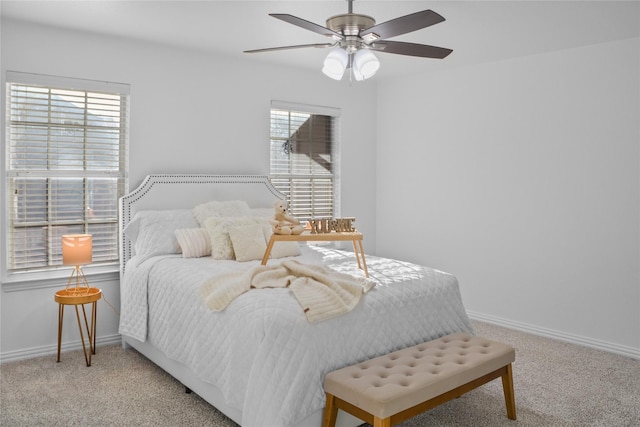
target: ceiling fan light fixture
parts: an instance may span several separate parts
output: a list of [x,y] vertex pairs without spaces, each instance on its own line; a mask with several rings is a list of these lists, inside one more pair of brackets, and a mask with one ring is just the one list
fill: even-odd
[[351,68],[351,73],[355,81],[361,81],[365,80],[365,77],[354,67]]
[[[356,80],[362,80],[367,79],[375,75],[378,70],[380,66],[380,63],[376,56],[370,50],[366,49],[361,49],[355,53],[353,63],[353,69]],[[363,77],[359,79],[359,75]]]
[[341,80],[344,73],[344,71],[343,71],[339,73],[334,73],[330,71],[327,67],[323,67],[322,70],[323,73],[327,76],[335,80]]
[[333,43],[317,43],[248,50],[245,53],[266,52],[313,47],[333,48],[324,61],[322,72],[332,79],[341,80],[347,68],[352,80],[360,81],[373,77],[380,67],[380,63],[371,50],[380,51],[392,54],[426,58],[442,59],[451,53],[451,49],[422,44],[387,40],[390,38],[422,29],[445,21],[444,17],[429,9],[398,17],[379,24],[370,16],[353,12],[352,4],[354,0],[348,0],[348,13],[333,16],[326,20],[326,27],[289,14],[273,13],[268,15],[285,22],[330,38]]
[[346,51],[340,47],[336,47],[330,51],[324,61],[322,72],[329,77],[336,80],[341,80],[348,63],[348,56]]

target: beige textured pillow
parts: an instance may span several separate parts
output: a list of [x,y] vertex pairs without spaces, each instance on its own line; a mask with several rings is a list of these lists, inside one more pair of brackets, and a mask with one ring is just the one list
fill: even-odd
[[266,244],[262,227],[257,221],[252,224],[240,225],[233,226],[229,231],[229,234],[235,255],[237,261],[261,260],[266,249]]
[[207,256],[211,255],[211,245],[208,231],[205,229],[197,228],[195,229],[179,229],[175,230],[175,235],[182,250],[183,258],[194,258]]
[[218,260],[232,260],[235,258],[232,245],[229,235],[229,231],[232,227],[234,222],[234,218],[220,218],[212,217],[207,219],[206,219],[204,223],[210,237],[211,251],[211,258]]
[[221,218],[211,217],[204,222],[210,238],[211,248],[211,258],[219,260],[231,260],[235,259],[235,255],[233,245],[229,233],[231,229],[240,226],[252,225],[258,223],[258,219],[250,217],[225,217]]

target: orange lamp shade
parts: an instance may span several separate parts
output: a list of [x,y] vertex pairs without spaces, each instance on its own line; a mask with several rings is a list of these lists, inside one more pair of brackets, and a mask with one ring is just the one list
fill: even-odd
[[92,234],[74,234],[72,235],[62,235],[62,243],[63,265],[73,265],[77,266],[92,263]]

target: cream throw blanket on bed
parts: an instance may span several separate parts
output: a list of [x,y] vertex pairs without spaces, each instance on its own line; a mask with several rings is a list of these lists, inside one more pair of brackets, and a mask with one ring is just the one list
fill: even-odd
[[375,286],[375,282],[369,279],[357,277],[337,272],[322,265],[304,264],[296,260],[290,260],[270,266],[259,265],[242,272],[234,272],[209,279],[201,286],[201,293],[208,307],[215,311],[223,310],[237,297],[252,288],[280,288],[289,287],[298,300],[306,315],[309,322],[316,322],[346,313],[355,307],[363,294]]

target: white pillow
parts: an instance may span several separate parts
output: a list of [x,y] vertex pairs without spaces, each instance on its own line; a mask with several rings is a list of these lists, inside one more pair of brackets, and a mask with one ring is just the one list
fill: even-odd
[[211,255],[211,246],[209,234],[207,230],[202,228],[192,228],[188,229],[179,229],[174,231],[178,242],[182,250],[183,258],[194,258],[207,256]]
[[197,223],[190,209],[178,209],[174,210],[142,210],[136,213],[133,218],[125,228],[124,232],[129,239],[133,242],[136,255],[153,255],[172,254],[179,253],[180,249],[177,239],[174,233],[176,229],[185,228],[197,228]]
[[211,217],[205,220],[205,227],[209,234],[211,245],[211,258],[219,260],[231,260],[235,259],[235,255],[229,232],[234,227],[254,224],[258,224],[258,219],[250,217]]
[[266,243],[264,237],[262,225],[257,222],[252,223],[254,224],[236,225],[229,230],[229,234],[237,262],[238,261],[262,260],[266,247]]
[[251,211],[248,205],[245,201],[214,201],[216,200],[198,205],[193,208],[193,214],[201,227],[205,227],[205,221],[211,217],[247,217],[251,215]]

